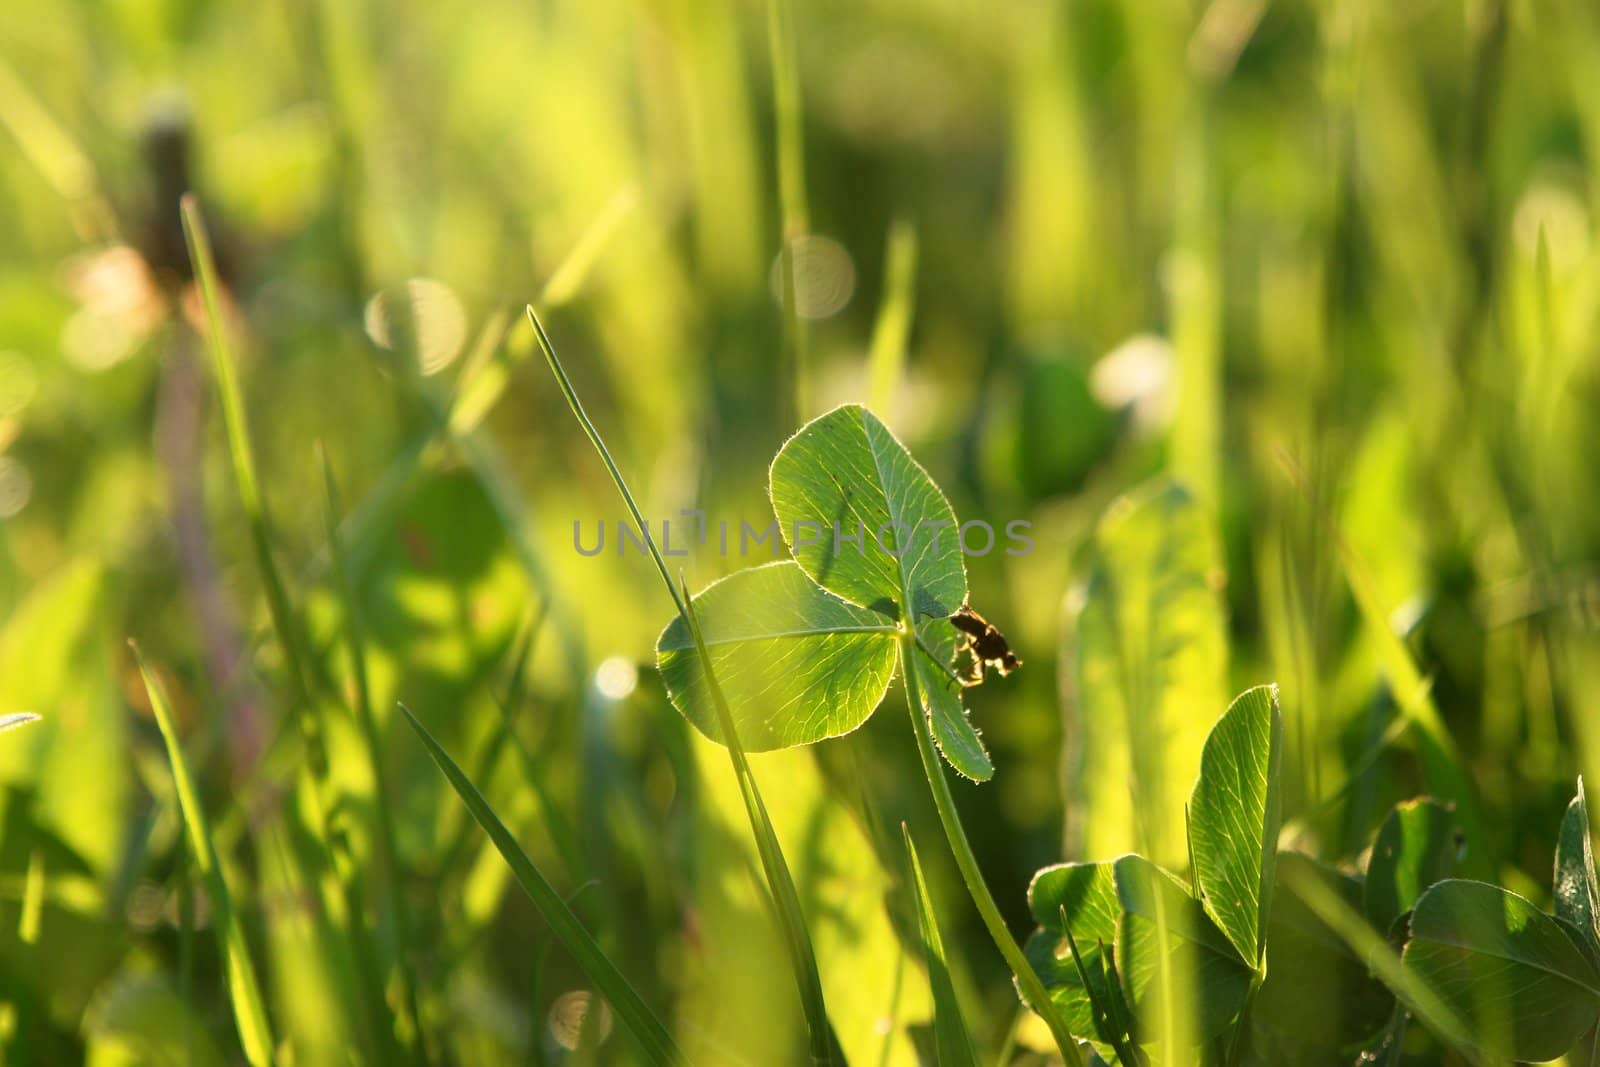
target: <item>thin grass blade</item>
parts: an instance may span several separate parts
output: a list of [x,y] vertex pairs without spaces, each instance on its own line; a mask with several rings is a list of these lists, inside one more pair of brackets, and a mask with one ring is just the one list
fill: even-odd
[[1410,1007],[1432,1031],[1472,1063],[1480,1064],[1484,1062],[1474,1045],[1469,1027],[1444,999],[1406,967],[1392,947],[1357,911],[1321,882],[1294,868],[1285,868],[1285,881],[1315,914],[1367,963],[1373,974]]
[[[1391,689],[1404,717],[1416,726],[1419,757],[1432,794],[1456,805],[1456,814],[1467,843],[1462,871],[1475,877],[1490,874],[1485,828],[1475,791],[1461,761],[1461,756],[1431,695],[1431,687],[1406,645],[1394,631],[1369,569],[1324,509],[1317,511],[1329,538],[1336,549],[1346,581],[1367,628],[1377,643],[1381,662],[1388,673]],[[1317,507],[1296,464],[1282,453],[1279,460],[1290,479],[1312,507]]]
[[270,1067],[276,1063],[274,1042],[249,946],[216,853],[207,819],[181,749],[165,690],[135,645],[133,649],[154,714],[165,743],[180,806],[196,869],[204,877],[213,913],[212,924],[217,933],[224,961],[237,1030],[246,1059],[254,1067]]
[[300,706],[300,721],[307,742],[312,772],[320,787],[327,777],[326,754],[302,652],[303,644],[274,553],[270,521],[261,490],[245,408],[229,343],[221,302],[221,293],[209,236],[194,196],[186,193],[181,202],[182,223],[196,280],[205,306],[208,341],[240,503],[246,517],[271,616],[296,699]]
[[906,847],[912,888],[934,1005],[934,1032],[939,1064],[943,1067],[976,1067],[977,1060],[967,1028],[962,1018],[959,1004],[946,961],[944,947],[918,856],[907,826],[902,822],[902,833]]
[[433,759],[462,800],[477,823],[484,829],[552,930],[595,985],[633,1037],[649,1063],[678,1066],[687,1063],[663,1024],[659,1021],[529,857],[474,784],[408,708],[399,707]]
[[345,634],[354,684],[356,719],[374,783],[376,801],[373,806],[384,879],[384,896],[395,937],[395,967],[411,1033],[402,1035],[402,1040],[415,1036],[413,1051],[427,1063],[426,1045],[418,999],[416,974],[411,964],[413,924],[406,898],[391,807],[391,795],[371,698],[366,663],[365,633],[351,578],[339,539],[340,498],[331,463],[325,451],[319,448],[325,491],[325,518],[332,560],[335,583],[344,608]]
[[691,631],[713,701],[769,889],[785,937],[807,1023],[811,1058],[817,1064],[845,1063],[845,1058],[828,1019],[815,953],[792,876],[735,727],[733,716],[716,678],[714,666],[693,613],[688,590],[675,584],[645,520],[596,427],[585,412],[532,305],[526,309],[543,353],[557,383],[584,432],[598,452],[636,525],[679,613]]
[[875,323],[869,353],[869,380],[868,407],[884,415],[888,415],[895,390],[903,373],[908,339],[914,311],[917,258],[917,230],[909,220],[897,219],[889,229],[884,283],[885,295]]

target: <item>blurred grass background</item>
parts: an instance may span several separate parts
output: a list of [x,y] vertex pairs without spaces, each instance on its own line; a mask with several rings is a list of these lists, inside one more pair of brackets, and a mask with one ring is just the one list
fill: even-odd
[[[1092,728],[1071,688],[1071,618],[1103,513],[1124,492],[1166,474],[1201,500],[1228,632],[1176,710],[1202,735],[1232,692],[1271,678],[1283,686],[1294,832],[1321,855],[1354,861],[1389,804],[1426,788],[1416,755],[1399,737],[1382,648],[1353,602],[1330,520],[1364,564],[1422,670],[1480,796],[1491,874],[1545,902],[1554,832],[1577,772],[1600,773],[1599,249],[1600,11],[1580,0],[908,2],[658,0],[450,5],[292,0],[262,5],[60,0],[5,21],[0,60],[0,711],[38,711],[46,721],[0,739],[0,1030],[10,1063],[230,1062],[239,1053],[162,749],[125,637],[161,665],[260,959],[276,1030],[300,1063],[384,1061],[356,964],[323,932],[304,870],[290,686],[233,484],[175,211],[178,191],[194,188],[218,236],[263,485],[330,735],[339,850],[359,869],[381,959],[411,958],[428,1045],[444,1063],[626,1057],[621,1039],[572,1053],[571,997],[585,987],[392,709],[403,699],[458,757],[697,1061],[791,1062],[803,1046],[796,1002],[724,759],[671,711],[653,674],[651,644],[671,612],[642,554],[581,556],[572,543],[623,512],[533,351],[521,305],[534,299],[649,517],[767,522],[766,463],[802,417],[869,396],[969,519],[1032,521],[1033,553],[968,559],[976,604],[1011,636],[1028,668],[969,697],[1000,772],[957,793],[997,898],[1026,933],[1025,884],[1037,866],[1135,846],[1123,779],[1081,759]],[[755,760],[810,917],[837,1031],[856,1062],[911,1062],[930,1010],[896,822],[937,833],[902,720],[892,707],[851,738]],[[921,849],[961,995],[983,1049],[1006,1041],[1016,997],[942,850]],[[390,796],[380,797],[361,752],[342,601],[331,579],[317,443],[325,447],[352,515],[344,527]],[[769,21],[789,25],[800,123],[780,138]],[[714,536],[683,562],[695,587],[745,563],[718,555]],[[791,235],[798,323],[783,316],[783,234]],[[380,863],[376,807],[393,813],[398,862]],[[780,141],[803,167],[781,203]],[[395,885],[410,905],[408,940],[384,902]]]

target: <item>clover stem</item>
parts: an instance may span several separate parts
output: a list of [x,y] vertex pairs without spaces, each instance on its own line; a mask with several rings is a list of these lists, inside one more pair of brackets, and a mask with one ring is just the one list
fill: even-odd
[[1083,1059],[1075,1041],[1037,974],[1010,933],[986,885],[962,824],[932,737],[927,717],[921,710],[921,695],[914,664],[916,642],[913,630],[906,628],[900,632],[901,663],[910,714],[921,760],[946,837],[966,887],[992,939],[1015,975],[1024,999],[1047,1023],[1067,1067],[1083,1067]]

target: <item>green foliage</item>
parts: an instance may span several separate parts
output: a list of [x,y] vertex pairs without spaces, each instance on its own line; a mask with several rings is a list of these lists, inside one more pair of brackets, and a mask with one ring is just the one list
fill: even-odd
[[[1122,997],[1120,986],[1109,982],[1105,964],[1111,957],[1121,911],[1113,862],[1063,864],[1038,870],[1028,888],[1029,909],[1039,927],[1025,945],[1029,960],[1040,975],[1074,1033],[1108,1045],[1120,1036],[1115,1030],[1118,1015],[1097,1011],[1094,1001]],[[1068,936],[1078,944],[1075,953]]]
[[1429,797],[1398,804],[1386,817],[1374,841],[1363,885],[1363,906],[1368,920],[1380,931],[1388,931],[1400,917],[1411,910],[1425,889],[1451,875],[1459,849],[1458,832],[1452,810]]
[[920,862],[908,829],[902,823],[902,831],[908,856],[910,877],[922,947],[926,960],[934,1006],[934,1032],[938,1063],[943,1067],[976,1067],[977,1059],[961,1013],[960,1004],[951,977],[934,907],[931,902]]
[[1203,748],[1199,775],[1190,801],[1190,844],[1195,863],[1195,873],[1206,908],[1240,956],[1255,969],[1261,967],[1281,816],[1282,725],[1276,686],[1252,688],[1237,698],[1214,727]]
[[[717,740],[744,717],[756,720],[755,744],[761,748],[786,747],[844,733],[859,726],[879,703],[893,663],[875,652],[883,634],[894,635],[924,771],[962,877],[987,927],[1028,1000],[1049,1024],[1062,1055],[1073,1063],[1080,1056],[1021,948],[1013,940],[979,871],[932,748],[937,737],[947,762],[971,779],[988,779],[993,769],[954,689],[955,629],[944,621],[967,603],[966,574],[953,511],[939,488],[881,421],[860,405],[845,405],[808,423],[784,444],[770,467],[770,497],[798,569],[784,563],[739,573],[694,595],[657,642],[658,665],[675,706],[705,731],[707,699],[720,715]],[[704,611],[713,622],[705,632],[694,622]],[[691,641],[699,656],[687,661]]]
[[1090,854],[1139,844],[1165,863],[1182,858],[1182,807],[1174,787],[1195,779],[1208,719],[1226,698],[1227,634],[1215,533],[1206,509],[1182,486],[1163,480],[1130,493],[1113,503],[1095,529],[1086,575],[1068,599],[1066,674],[1072,793],[1077,803],[1070,814],[1074,846]]
[[[702,590],[694,599],[715,676],[730,704],[739,738],[749,752],[810,743],[854,731],[880,704],[894,670],[896,626],[885,616],[842,600],[819,588],[791,561],[738,572]],[[657,661],[670,698],[709,739],[723,740],[705,673],[683,616],[669,622],[657,642]]]
[[916,653],[912,658],[922,707],[929,717],[932,734],[943,757],[960,775],[977,782],[987,781],[994,776],[994,766],[978,731],[969,718],[964,700],[964,690],[960,683],[951,677],[950,666],[957,661],[960,635],[952,626],[926,624],[919,629]]
[[1436,990],[1469,1022],[1476,1042],[1496,1058],[1538,1061],[1553,1059],[1566,1053],[1600,1019],[1600,974],[1578,943],[1578,934],[1568,923],[1539,911],[1530,901],[1497,886],[1450,878],[1434,885],[1422,895],[1413,911],[1404,964]]
[[[851,732],[879,705],[894,667],[894,636],[907,626],[903,604],[910,603],[919,652],[912,658],[922,705],[944,758],[963,776],[981,782],[993,776],[993,765],[962,704],[961,687],[952,676],[960,633],[943,621],[967,602],[967,582],[954,512],[937,485],[877,417],[860,405],[845,405],[808,423],[784,444],[770,467],[770,494],[777,520],[795,561],[741,571],[702,590],[693,600],[706,628],[706,643],[746,748],[758,751],[804,744]],[[669,623],[657,643],[658,665],[674,704],[713,741],[722,738],[682,617]]]
[[1563,817],[1556,849],[1553,891],[1556,916],[1580,930],[1582,943],[1594,961],[1600,962],[1600,876],[1597,871],[1583,781],[1580,776],[1576,794]]
[[[770,466],[770,494],[781,532],[801,568],[820,586],[849,601],[903,618],[946,619],[967,601],[967,578],[954,513],[943,493],[903,446],[875,415],[860,405],[845,405],[809,422],[784,444]],[[908,612],[902,591],[911,598]],[[855,539],[847,549],[844,538]]]
[[1135,1030],[1129,1037],[1158,1042],[1170,1049],[1208,1041],[1222,1032],[1243,1006],[1252,982],[1253,971],[1178,877],[1137,855],[1120,858],[1116,864],[1117,895],[1123,913],[1119,919],[1115,961],[1135,1016]]
[[[1440,1037],[1471,1052],[1499,1059],[1548,1060],[1566,1054],[1600,1020],[1600,970],[1596,969],[1592,901],[1596,876],[1581,783],[1562,827],[1556,867],[1557,916],[1547,915],[1523,897],[1492,884],[1447,878],[1458,842],[1451,809],[1427,797],[1403,803],[1390,812],[1378,834],[1364,877],[1351,875],[1294,852],[1278,853],[1281,727],[1276,686],[1247,690],[1218,720],[1206,742],[1189,810],[1195,896],[1181,879],[1136,854],[1109,863],[1071,864],[1040,870],[1029,888],[1029,906],[1039,927],[1027,950],[1073,1032],[1123,1063],[1133,1057],[1125,1043],[1201,1046],[1224,1039],[1230,1062],[1335,1064],[1399,1039],[1393,997],[1440,1029]],[[1399,964],[1382,961],[1384,938],[1408,914]],[[1105,1007],[1121,1000],[1133,1009],[1126,1026]]]
[[597,986],[602,996],[632,1035],[647,1062],[663,1066],[687,1063],[670,1035],[565,902],[530,859],[473,784],[415,716],[402,706],[402,712],[475,820],[482,827],[555,934]]
[[815,952],[794,881],[745,752],[733,712],[719,684],[715,659],[710,651],[689,591],[673,583],[662,555],[637,504],[602,437],[586,413],[534,309],[530,306],[527,313],[547,362],[572,411],[609,472],[616,489],[637,524],[651,556],[694,646],[698,670],[717,717],[717,726],[732,765],[780,926],[806,1019],[810,1051],[814,1062],[829,1064],[844,1058],[827,1012]]
[[1355,912],[1361,901],[1362,879],[1295,852],[1281,852],[1278,858],[1279,874],[1266,930],[1265,976],[1248,1017],[1248,1048],[1257,1062],[1336,1065],[1351,1063],[1364,1047],[1370,1046],[1394,1012],[1394,996],[1369,970],[1363,954],[1352,948],[1308,903],[1302,887],[1310,881]]
[[268,1067],[277,1062],[276,1050],[243,920],[233,900],[198,792],[189,770],[173,720],[171,708],[162,684],[139,656],[139,668],[154,715],[164,741],[191,855],[208,891],[237,1031],[246,1060],[254,1067]]
[[[1560,1051],[1572,1067],[1600,1067],[1590,972],[1600,973],[1600,889],[1582,788],[1600,766],[1600,514],[1592,458],[1600,454],[1600,23],[1590,2],[1353,4],[1249,0],[992,5],[706,0],[488,0],[471,14],[413,0],[295,4],[35,4],[0,35],[0,1048],[4,1064],[350,1063],[426,1067],[648,1063],[623,994],[603,989],[557,930],[581,929],[691,1062],[905,1066],[935,1062],[1447,1067]],[[952,677],[963,637],[946,618],[970,596],[1028,666],[977,687]],[[1033,552],[952,553],[959,520],[1028,521]],[[777,521],[769,568],[716,551],[715,526]],[[579,557],[572,529],[621,520],[660,542]],[[899,560],[872,544],[894,515],[926,519]],[[448,778],[398,709],[403,699],[459,766]],[[1267,677],[1282,684],[1276,725],[1253,698],[1228,699]],[[535,356],[542,351],[600,459],[595,463]],[[130,634],[161,671],[157,695],[122,644]],[[326,516],[323,452],[349,495]],[[456,789],[466,781],[497,829],[489,838]],[[909,721],[874,711],[903,692]],[[912,876],[896,824],[918,839]]]

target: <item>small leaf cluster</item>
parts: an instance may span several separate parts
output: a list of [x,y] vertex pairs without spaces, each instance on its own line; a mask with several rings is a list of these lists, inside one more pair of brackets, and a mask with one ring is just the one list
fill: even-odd
[[[737,572],[704,588],[692,598],[719,686],[725,691],[742,746],[755,752],[806,745],[858,729],[881,703],[897,667],[899,636],[907,627],[916,633],[918,686],[941,753],[960,774],[980,782],[993,776],[993,765],[963,706],[960,686],[948,675],[960,634],[945,621],[967,602],[967,580],[953,510],[941,490],[886,426],[862,405],[844,405],[810,421],[783,445],[770,467],[769,490],[775,514],[792,559]],[[723,742],[704,670],[687,624],[675,616],[657,641],[657,664],[673,704],[710,739]],[[887,550],[871,541],[882,531],[898,539]],[[862,539],[846,545],[835,540],[835,528]]]
[[1103,1063],[1346,1064],[1397,1055],[1413,1022],[1472,1062],[1541,1061],[1593,1046],[1600,1013],[1600,894],[1582,782],[1562,824],[1555,862],[1554,915],[1501,886],[1452,877],[1463,841],[1451,808],[1427,797],[1404,803],[1389,812],[1376,837],[1363,875],[1340,869],[1298,852],[1279,851],[1282,727],[1277,688],[1248,689],[1223,714],[1204,744],[1201,767],[1189,801],[1190,876],[1187,880],[1138,855],[1048,867],[1037,872],[1027,895],[1037,926],[1026,953],[1073,1031]]

